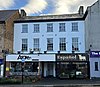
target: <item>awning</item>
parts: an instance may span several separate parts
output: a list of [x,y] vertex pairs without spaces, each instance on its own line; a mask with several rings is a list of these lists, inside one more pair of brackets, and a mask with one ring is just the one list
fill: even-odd
[[3,64],[3,59],[0,59],[0,65]]

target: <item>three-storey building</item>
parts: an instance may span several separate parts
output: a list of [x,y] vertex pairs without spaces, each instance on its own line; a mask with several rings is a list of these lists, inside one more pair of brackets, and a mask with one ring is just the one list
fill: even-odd
[[[73,14],[56,15],[36,16],[27,16],[14,21],[14,42],[13,53],[15,54],[8,54],[6,57],[7,64],[11,66],[9,68],[13,71],[7,73],[8,75],[10,74],[11,75],[15,74],[20,75],[21,69],[21,57],[22,59],[24,58],[25,60],[24,67],[24,72],[26,72],[29,74],[27,75],[32,75],[36,74],[46,77],[50,76],[64,78],[87,78],[89,77],[89,73],[88,69],[89,63],[87,55],[85,53],[85,41],[84,34],[85,36],[84,25],[84,19],[83,8],[82,6],[79,10],[79,13]],[[25,59],[27,57],[30,59]]]

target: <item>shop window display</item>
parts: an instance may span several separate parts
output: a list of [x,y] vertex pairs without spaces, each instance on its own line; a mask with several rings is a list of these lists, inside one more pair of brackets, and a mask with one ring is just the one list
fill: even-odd
[[85,78],[83,79],[89,78],[89,63],[88,56],[85,54],[57,54],[57,66],[56,64],[57,68],[57,71],[56,72],[58,77],[61,78],[75,79],[82,78],[82,79]]
[[[37,62],[31,63],[27,62],[25,63],[24,64],[24,74],[27,75],[33,75],[37,74],[38,70],[37,66],[38,68],[38,63]],[[13,75],[21,75],[22,71],[22,63],[21,62],[17,63],[19,62],[12,62],[11,65],[10,70],[10,74]]]
[[[83,62],[84,63],[74,62],[62,62],[58,63],[57,64],[57,70],[60,70],[58,71],[57,71],[58,77],[63,78],[73,78],[71,79],[78,78],[87,78],[88,76],[87,72],[88,74],[87,67],[87,63]],[[60,66],[58,65],[60,64]]]

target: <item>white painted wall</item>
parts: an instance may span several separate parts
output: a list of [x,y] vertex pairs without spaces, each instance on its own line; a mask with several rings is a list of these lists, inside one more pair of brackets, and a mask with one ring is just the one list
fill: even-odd
[[44,54],[42,55],[43,54],[39,55],[39,61],[56,61],[56,60],[55,57],[56,59],[55,54]]
[[[90,78],[95,77],[100,77],[100,58],[90,58]],[[98,71],[95,71],[95,62],[98,62],[99,66],[98,67]]]
[[[17,51],[21,51],[21,41],[23,38],[27,38],[28,40],[28,51],[25,53],[29,53],[29,49],[33,49],[33,38],[40,38],[40,52],[43,53],[47,50],[47,38],[53,38],[54,44],[54,50],[52,51],[48,51],[48,53],[57,53],[59,50],[59,38],[64,37],[66,38],[66,46],[67,50],[65,51],[60,52],[63,53],[71,53],[72,51],[72,37],[79,37],[79,52],[77,53],[83,53],[85,52],[85,48],[84,35],[84,21],[61,21],[63,22],[59,21],[57,22],[52,22],[53,24],[53,32],[49,33],[47,31],[47,23],[52,23],[50,22],[38,22],[34,23],[36,22],[32,23],[15,23],[14,26],[14,48],[13,46],[14,50],[14,53],[17,53]],[[77,32],[72,32],[72,22],[78,22],[79,24],[79,31]],[[59,32],[59,23],[66,23],[66,32]],[[33,33],[33,24],[40,24],[40,33]],[[22,31],[22,24],[28,24],[28,31],[27,35],[26,33],[21,33]]]

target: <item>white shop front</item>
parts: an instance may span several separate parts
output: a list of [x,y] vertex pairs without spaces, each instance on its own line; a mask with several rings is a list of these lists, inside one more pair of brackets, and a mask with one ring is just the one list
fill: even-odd
[[89,57],[90,65],[90,78],[100,78],[100,51],[91,51],[90,54],[90,59]]
[[[24,71],[26,74],[24,75],[40,75],[44,77],[51,76],[55,77],[56,76],[55,65],[55,54],[10,54],[6,55],[6,76],[13,75],[21,75],[22,67],[22,62],[24,61]],[[24,60],[20,59],[22,58],[26,58]]]

